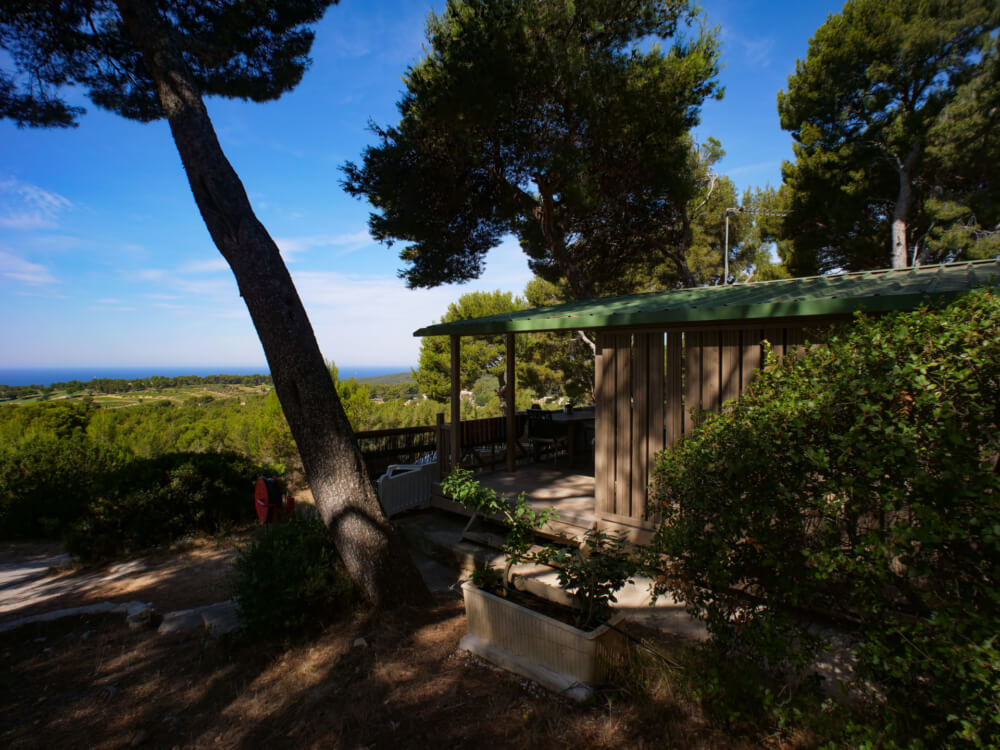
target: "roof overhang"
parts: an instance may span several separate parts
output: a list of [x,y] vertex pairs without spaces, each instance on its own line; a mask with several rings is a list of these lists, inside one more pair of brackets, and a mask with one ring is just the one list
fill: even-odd
[[717,324],[737,324],[746,322],[807,317],[846,316],[858,311],[878,313],[913,309],[923,304],[943,304],[978,286],[1000,282],[1000,259],[860,272],[724,286],[694,288],[573,302],[492,316],[437,324],[418,329],[414,336],[451,335],[473,335],[564,330]]

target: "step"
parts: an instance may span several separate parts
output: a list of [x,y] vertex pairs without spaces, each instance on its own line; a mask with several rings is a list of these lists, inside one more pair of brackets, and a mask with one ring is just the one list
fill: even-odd
[[[489,567],[503,571],[507,558],[496,549],[461,537],[469,519],[432,509],[404,513],[392,522],[411,548],[426,556],[459,572],[462,577],[468,577],[474,569]],[[637,575],[633,582],[624,586],[617,594],[618,602],[613,606],[632,620],[643,625],[697,640],[704,640],[708,635],[702,623],[688,615],[683,605],[669,597],[660,597],[651,607],[649,593],[652,580]],[[511,576],[515,586],[536,596],[561,604],[570,604],[572,600],[559,584],[557,572],[552,567],[533,564],[522,564],[511,567]]]

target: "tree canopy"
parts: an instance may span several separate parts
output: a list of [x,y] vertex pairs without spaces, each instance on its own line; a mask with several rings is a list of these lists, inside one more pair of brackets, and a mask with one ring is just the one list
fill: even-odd
[[[83,109],[65,102],[60,91],[66,83],[82,85],[93,104],[128,118],[146,122],[165,117],[153,76],[119,11],[119,4],[110,0],[68,0],[57,3],[41,3],[30,0],[8,0],[0,8],[0,46],[10,57],[14,69],[0,69],[0,118],[10,118],[21,126],[74,126]],[[217,95],[256,101],[274,100],[298,84],[307,66],[314,35],[308,24],[315,23],[336,0],[285,0],[262,7],[257,3],[220,0],[187,4],[178,0],[157,0],[157,10],[170,25],[170,41],[180,55],[194,84],[203,95]]]
[[[778,107],[782,127],[793,134],[795,162],[784,166],[784,181],[792,191],[787,231],[795,238],[790,263],[797,273],[907,265],[915,258],[919,261],[955,259],[963,250],[933,240],[932,232],[971,218],[979,185],[963,176],[961,162],[980,163],[988,155],[989,139],[982,137],[984,123],[967,128],[955,115],[962,102],[974,109],[989,94],[987,81],[995,72],[995,32],[1000,22],[1000,10],[991,0],[848,0],[840,14],[831,15],[812,37],[806,59],[799,60],[786,90],[778,93]],[[963,160],[939,159],[955,137],[966,144]]]
[[429,16],[427,56],[407,71],[398,125],[372,127],[380,142],[366,149],[361,163],[344,165],[344,189],[371,202],[370,230],[377,240],[403,243],[401,274],[412,288],[475,278],[482,272],[486,253],[509,232],[517,236],[535,274],[551,282],[565,281],[572,297],[585,298],[619,289],[630,265],[646,263],[683,230],[681,208],[698,190],[689,168],[689,129],[698,122],[699,105],[708,97],[722,96],[716,81],[719,48],[713,31],[684,32],[695,19],[694,6],[686,0],[618,2],[606,0],[450,0],[442,14]]
[[[413,371],[413,377],[422,393],[437,401],[444,402],[450,398],[450,350],[447,336],[431,336],[422,338],[419,357],[419,368]],[[471,390],[479,378],[485,374],[499,376],[504,372],[505,344],[503,335],[465,338],[461,349],[460,374],[460,387],[464,390]],[[497,291],[491,292],[472,292],[461,296],[457,301],[450,304],[440,322],[450,322],[517,311],[528,308],[523,299],[513,296],[510,292]],[[526,358],[528,341],[524,336],[516,338],[517,359],[522,369]]]

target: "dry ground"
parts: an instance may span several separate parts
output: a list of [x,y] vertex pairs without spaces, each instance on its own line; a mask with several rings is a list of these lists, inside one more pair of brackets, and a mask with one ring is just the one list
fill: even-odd
[[[671,671],[651,656],[640,656],[591,705],[577,706],[471,657],[455,654],[466,627],[462,601],[455,595],[439,595],[432,607],[370,615],[359,607],[304,644],[258,643],[209,639],[202,633],[161,636],[151,630],[129,631],[120,616],[75,617],[0,633],[0,748],[24,748],[410,748],[630,748],[665,747],[689,748],[796,747],[774,739],[730,737],[703,717],[697,705],[675,688]],[[90,579],[91,588],[50,600],[49,604],[90,603],[111,595],[154,602],[160,611],[217,601],[236,542],[222,539],[132,562],[135,575],[109,578],[104,589],[96,583],[95,570],[74,573]],[[661,638],[657,649],[675,653],[680,645]],[[73,572],[62,572],[55,580],[72,579]]]
[[[208,604],[229,598],[228,580],[239,547],[250,536],[248,532],[216,538],[195,538],[143,556],[98,566],[63,565],[35,575],[26,575],[5,585],[0,592],[0,623],[43,612],[109,601],[122,602],[137,600],[151,603],[161,613]],[[5,568],[18,562],[47,559],[61,551],[57,544],[0,544],[0,566]]]

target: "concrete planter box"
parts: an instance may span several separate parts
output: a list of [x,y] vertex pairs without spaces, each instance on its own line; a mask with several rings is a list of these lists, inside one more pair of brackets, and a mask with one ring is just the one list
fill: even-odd
[[[605,624],[591,631],[583,631],[480,589],[467,582],[462,586],[468,622],[468,634],[460,641],[459,648],[469,651],[503,668],[529,678],[552,690],[577,700],[585,700],[593,693],[593,687],[604,683],[611,665],[624,657],[626,646],[624,635]],[[619,625],[625,618],[617,614],[608,624]]]

